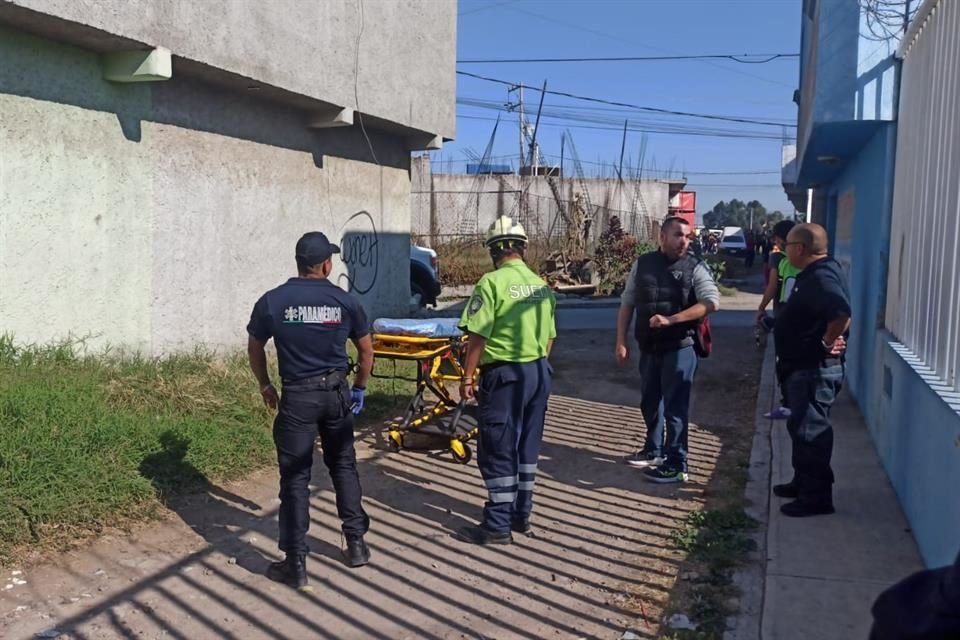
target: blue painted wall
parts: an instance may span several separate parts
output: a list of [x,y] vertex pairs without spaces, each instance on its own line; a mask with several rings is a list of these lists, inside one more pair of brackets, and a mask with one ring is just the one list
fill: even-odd
[[860,7],[857,0],[820,0],[817,50],[816,81],[813,118],[815,122],[853,121],[855,113],[859,42]]
[[[885,299],[892,204],[892,180],[895,152],[896,124],[883,124],[833,183],[828,193],[827,231],[831,240],[831,252],[841,263],[849,265],[848,274],[853,312],[848,353],[847,385],[860,406],[866,420],[874,420],[876,411],[876,394],[875,373],[878,356],[874,338],[882,323]],[[838,213],[845,197],[853,194],[852,238],[850,242],[837,242]]]
[[910,524],[924,560],[930,568],[952,563],[960,548],[960,424],[960,406],[950,406],[902,355],[897,353],[889,344],[895,338],[884,330],[877,338],[880,356],[878,364],[879,392],[876,419],[868,421],[882,460]]
[[[827,227],[831,240],[831,253],[842,263],[848,263],[853,315],[847,363],[847,387],[857,401],[926,563],[932,567],[952,563],[960,547],[960,446],[960,400],[952,406],[936,392],[909,360],[890,345],[894,338],[883,327],[885,305],[896,136],[896,124],[883,124],[828,189]],[[844,195],[852,192],[854,198],[852,240],[845,243],[836,239]]]

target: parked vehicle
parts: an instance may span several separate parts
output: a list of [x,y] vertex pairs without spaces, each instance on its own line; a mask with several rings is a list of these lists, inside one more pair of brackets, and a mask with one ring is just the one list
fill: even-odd
[[747,251],[747,245],[745,235],[742,227],[725,227],[723,231],[723,236],[720,242],[720,250],[729,255],[745,255]]
[[411,245],[410,254],[410,274],[411,302],[418,307],[436,304],[441,288],[437,253],[430,248]]

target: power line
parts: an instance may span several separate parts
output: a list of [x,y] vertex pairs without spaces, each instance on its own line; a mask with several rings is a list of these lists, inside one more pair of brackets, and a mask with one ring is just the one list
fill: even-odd
[[[781,170],[774,170],[756,169],[737,171],[716,171],[694,170],[678,170],[671,172],[665,169],[660,170],[644,168],[644,174],[676,174],[683,177],[694,176],[749,176],[772,175],[781,175]],[[524,160],[518,153],[489,156],[488,162],[499,160]],[[598,162],[580,159],[582,164],[601,166],[607,166],[611,163]],[[546,158],[559,160],[561,155],[541,153]],[[456,162],[475,164],[474,159],[467,158]]]
[[687,187],[704,188],[718,188],[722,187],[739,188],[769,188],[782,189],[784,188],[782,184],[755,184],[749,183],[713,184],[701,183],[694,181],[687,181]]
[[[653,135],[665,134],[701,137],[714,137],[734,139],[746,139],[767,140],[782,143],[782,135],[755,133],[740,133],[736,132],[724,133],[718,132],[714,133],[680,129],[672,130],[667,130],[648,127],[628,127],[627,131],[645,133]],[[540,126],[591,130],[614,131],[622,132],[624,126],[599,126],[583,124],[573,125],[542,123]],[[457,114],[458,118],[487,121],[492,122],[497,119],[491,117],[462,114]]]
[[[780,53],[776,54],[720,54],[686,55],[636,56],[610,57],[551,58],[478,59],[470,59],[458,60],[456,64],[501,64],[524,63],[573,63],[596,62],[658,61],[703,60],[727,60],[743,64],[764,64],[780,59],[799,58],[800,53]],[[761,58],[758,60],[751,60],[747,58]]]
[[458,17],[462,17],[468,15],[508,4],[512,0],[502,0],[502,1],[491,4],[486,5],[469,10],[465,10],[457,14]]
[[[672,54],[677,52],[650,46],[633,40],[629,40],[618,35],[600,31],[581,25],[568,22],[537,12],[527,10],[520,7],[514,2],[505,7],[509,10],[572,29],[587,32],[608,39],[613,39],[646,49],[663,53]],[[790,88],[796,88],[792,85],[751,73],[741,69],[726,66],[714,61],[703,61],[704,63],[729,72],[753,78],[767,83]]]
[[[605,122],[619,122],[623,120],[623,114],[637,113],[636,109],[602,107],[591,105],[576,105],[564,104],[546,107],[552,113],[561,113],[573,119],[581,116],[575,113],[581,111],[592,113],[605,112],[611,114],[618,114],[616,118],[609,115],[598,115],[593,118],[603,118]],[[501,101],[463,96],[456,99],[456,103],[460,105],[501,111],[505,110],[509,111],[509,107]],[[795,125],[797,118],[765,118],[768,122],[779,121],[781,126]],[[644,122],[657,122],[675,124],[675,120],[669,118],[653,119]],[[567,110],[575,112],[570,114]]]
[[[663,133],[695,133],[705,135],[716,134],[721,137],[740,136],[758,137],[764,139],[782,139],[782,135],[776,135],[771,132],[684,125],[669,121],[645,120],[633,119],[629,120],[628,130],[641,132],[656,131]],[[582,122],[591,124],[608,125],[604,128],[622,129],[624,119],[565,112],[545,109],[541,112],[545,118],[563,122]],[[485,108],[502,112],[506,110],[505,106]],[[465,114],[461,111],[458,115],[474,115]]]
[[[679,111],[653,107],[643,106],[586,96],[582,96],[566,92],[551,90],[546,90],[545,94],[560,96],[589,102],[629,108],[641,111],[679,116],[757,125],[781,127],[786,125],[780,123],[736,117]],[[512,87],[521,86],[518,83],[492,78],[469,72],[457,70],[455,74]],[[544,91],[535,87],[527,87],[537,91]]]

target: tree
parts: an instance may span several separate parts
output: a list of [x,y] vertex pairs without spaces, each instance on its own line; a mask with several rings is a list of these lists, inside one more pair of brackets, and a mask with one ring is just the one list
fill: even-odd
[[750,229],[752,219],[752,228],[758,229],[766,227],[771,227],[777,222],[784,219],[783,213],[779,211],[768,212],[764,205],[758,201],[744,202],[733,198],[730,202],[719,201],[710,212],[705,213],[703,217],[704,225],[709,228],[722,228],[728,226],[737,226],[746,229]]

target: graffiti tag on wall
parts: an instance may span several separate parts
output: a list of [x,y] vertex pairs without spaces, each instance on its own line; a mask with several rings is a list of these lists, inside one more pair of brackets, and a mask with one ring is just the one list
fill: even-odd
[[344,225],[345,231],[340,239],[341,259],[348,271],[340,275],[338,281],[346,285],[346,289],[350,292],[362,295],[371,291],[376,283],[379,267],[379,239],[374,218],[366,211],[359,211],[349,218]]

